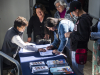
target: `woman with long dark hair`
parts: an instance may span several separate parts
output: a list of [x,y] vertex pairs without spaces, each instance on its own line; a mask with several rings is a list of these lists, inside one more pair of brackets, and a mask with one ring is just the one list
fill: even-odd
[[31,37],[32,32],[34,32],[34,36],[33,39],[34,37],[33,41],[37,44],[46,44],[51,42],[47,41],[45,41],[49,39],[49,30],[45,27],[44,26],[44,22],[47,17],[49,17],[49,16],[44,6],[45,5],[43,5],[39,3],[38,3],[34,5],[33,10],[33,16],[30,18],[28,27],[27,28],[27,33],[28,37],[27,41],[30,42],[32,41],[32,35]]

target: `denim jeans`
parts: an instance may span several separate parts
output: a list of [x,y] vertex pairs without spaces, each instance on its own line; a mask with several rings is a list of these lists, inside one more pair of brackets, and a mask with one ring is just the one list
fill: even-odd
[[72,68],[76,74],[77,75],[84,75],[83,71],[84,65],[77,64],[75,58],[75,53],[77,52],[73,51],[72,52]]

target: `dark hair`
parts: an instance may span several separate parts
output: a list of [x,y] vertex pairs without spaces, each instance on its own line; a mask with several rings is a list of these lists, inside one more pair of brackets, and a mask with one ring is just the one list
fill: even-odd
[[67,0],[68,3],[72,2],[74,0]]
[[17,28],[17,27],[26,26],[28,25],[28,21],[23,17],[19,16],[14,22],[14,28],[18,29]]
[[36,8],[40,8],[43,12],[44,14],[48,14],[48,12],[46,10],[45,6],[39,3],[38,3],[34,5],[33,10],[33,16],[37,15],[36,14]]
[[59,23],[59,19],[55,19],[55,18],[48,17],[44,23],[44,26],[51,27],[56,27]]

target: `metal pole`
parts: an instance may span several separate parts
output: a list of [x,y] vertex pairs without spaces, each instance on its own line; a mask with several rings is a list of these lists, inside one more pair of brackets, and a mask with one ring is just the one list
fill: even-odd
[[3,75],[3,67],[2,64],[3,66],[2,61],[2,56],[0,54],[0,75]]
[[[11,57],[1,51],[0,50],[0,55],[5,58],[14,63],[17,67],[18,71],[18,75],[21,75],[21,67],[18,61],[17,61]],[[2,68],[1,69],[2,71]],[[1,71],[1,73],[2,73],[2,72]]]
[[99,1],[99,21],[100,19],[100,0]]
[[33,14],[33,0],[29,0],[29,4],[30,14],[30,18]]

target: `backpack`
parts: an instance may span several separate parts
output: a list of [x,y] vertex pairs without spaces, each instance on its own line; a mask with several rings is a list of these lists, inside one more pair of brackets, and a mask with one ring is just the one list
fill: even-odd
[[[97,23],[95,25],[91,26],[90,31],[93,32],[98,32],[98,27],[97,26],[99,21],[97,21]],[[95,41],[96,41],[98,40],[90,36],[90,40]]]
[[86,63],[87,61],[87,50],[85,49],[78,49],[76,50],[75,59],[77,63],[78,64],[82,65]]

